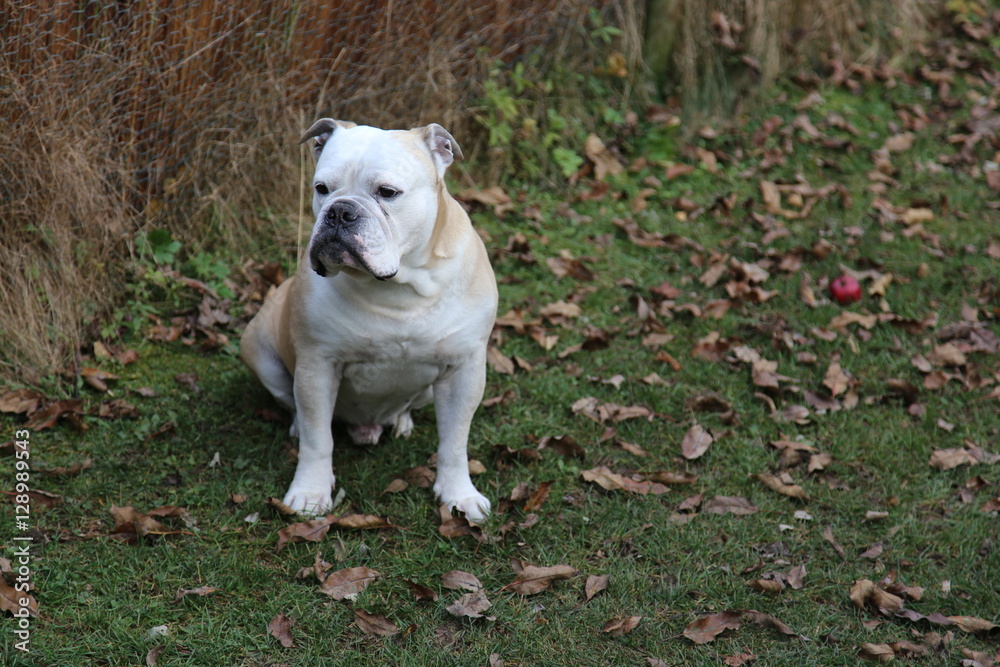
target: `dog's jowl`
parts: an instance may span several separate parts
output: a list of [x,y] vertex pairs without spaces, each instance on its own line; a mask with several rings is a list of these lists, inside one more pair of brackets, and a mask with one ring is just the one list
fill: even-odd
[[483,244],[464,211],[445,189],[444,172],[462,154],[454,138],[438,124],[405,131],[390,131],[322,118],[307,131],[302,141],[315,140],[316,167],[313,179],[315,221],[307,253],[296,275],[274,290],[247,328],[242,341],[242,358],[274,397],[294,414],[292,430],[299,436],[299,461],[284,503],[303,513],[321,513],[332,504],[332,419],[343,420],[355,442],[375,443],[387,426],[398,436],[408,435],[413,426],[410,411],[434,401],[439,439],[435,493],[441,501],[477,522],[490,512],[490,502],[474,487],[468,472],[467,443],[471,421],[484,391],[486,368],[486,349],[496,312],[498,288]]

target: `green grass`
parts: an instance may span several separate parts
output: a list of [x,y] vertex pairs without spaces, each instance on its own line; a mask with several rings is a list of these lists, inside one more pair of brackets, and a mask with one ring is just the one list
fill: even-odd
[[[487,465],[477,484],[496,504],[520,482],[553,484],[534,527],[498,529],[526,518],[518,507],[488,520],[488,542],[441,537],[430,491],[413,487],[393,495],[382,491],[408,468],[424,464],[437,447],[432,408],[418,413],[413,437],[364,448],[339,443],[334,460],[352,511],[387,516],[399,529],[364,532],[334,529],[321,543],[295,543],[276,553],[277,532],[288,523],[264,503],[284,493],[293,473],[286,423],[264,420],[254,409],[278,409],[234,356],[133,340],[141,361],[126,367],[103,364],[122,378],[111,389],[140,408],[137,419],[83,418],[84,433],[62,425],[31,434],[33,462],[51,467],[92,459],[94,467],[75,477],[33,477],[33,485],[65,497],[65,504],[32,513],[33,580],[42,615],[32,625],[30,656],[15,651],[9,633],[0,644],[0,663],[12,665],[141,665],[153,645],[165,647],[156,665],[484,665],[495,652],[509,665],[643,665],[652,657],[673,665],[720,665],[725,657],[750,652],[766,665],[856,665],[861,642],[889,643],[942,627],[894,618],[872,628],[875,612],[855,609],[847,595],[854,580],[887,577],[927,589],[908,609],[1000,620],[998,518],[979,509],[999,492],[996,465],[938,471],[927,465],[931,452],[971,441],[996,454],[1000,428],[990,385],[919,391],[924,414],[913,417],[885,385],[891,377],[923,382],[910,357],[931,352],[938,332],[970,305],[997,335],[997,261],[985,249],[1000,233],[995,193],[963,163],[934,172],[925,166],[958,150],[945,141],[968,118],[969,91],[984,93],[984,83],[957,79],[951,96],[967,106],[946,110],[918,86],[868,87],[859,94],[821,88],[825,103],[805,112],[823,130],[827,111],[837,111],[861,131],[851,151],[823,148],[798,134],[785,164],[764,175],[752,171],[762,155],[747,139],[772,114],[791,121],[799,89],[703,146],[737,156],[715,176],[702,169],[658,185],[642,213],[631,213],[631,199],[663,167],[651,164],[615,180],[608,195],[597,201],[576,201],[581,189],[555,193],[525,188],[518,208],[503,219],[479,211],[474,222],[488,232],[501,294],[500,313],[520,307],[533,319],[548,302],[574,298],[584,314],[564,327],[543,325],[561,338],[551,352],[505,329],[502,350],[531,362],[533,371],[489,376],[487,398],[513,389],[515,400],[477,413],[469,453]],[[801,269],[787,274],[773,267],[762,288],[779,292],[764,304],[735,304],[722,319],[695,317],[681,309],[659,320],[675,338],[663,348],[681,363],[676,371],[642,344],[633,296],[652,302],[649,289],[667,280],[683,291],[676,302],[700,305],[725,297],[725,278],[709,289],[698,282],[713,251],[747,262],[773,261],[822,239],[833,247],[824,259],[804,254]],[[857,381],[857,408],[810,416],[808,425],[776,422],[745,365],[728,358],[714,363],[690,355],[695,342],[714,331],[756,350],[790,379],[769,396],[778,409],[805,402],[801,390],[819,391],[834,354]],[[920,131],[911,150],[892,156],[900,185],[881,195],[898,207],[925,202],[937,213],[924,227],[940,238],[939,248],[879,219],[868,190],[871,152],[895,132],[896,113],[916,102],[947,115]],[[853,326],[829,341],[816,333],[845,309],[823,298],[825,279],[840,274],[840,265],[895,274],[887,293],[887,311],[917,320],[936,314],[938,324],[915,334],[882,322],[866,333]],[[750,212],[764,213],[757,181],[791,182],[798,172],[814,186],[841,182],[854,200],[846,210],[834,194],[805,219],[783,221],[790,234],[767,245]],[[789,470],[811,499],[797,501],[768,490],[755,476],[779,468],[779,455],[767,442],[800,436],[834,458],[826,472],[807,474],[804,464]],[[772,614],[807,640],[748,625],[698,647],[682,637],[683,628],[704,612],[749,608]],[[181,533],[124,544],[110,538],[112,504],[147,511],[164,504],[185,507],[194,521],[163,520]],[[646,497],[604,491],[579,476],[599,464],[619,472],[688,471],[698,482]],[[353,602],[334,602],[320,592],[314,578],[295,578],[320,553],[338,569],[364,565],[383,575]],[[649,457],[638,458],[601,438],[605,428],[571,412],[570,405],[583,396],[654,410],[656,418],[618,423],[616,438],[643,446]],[[443,572],[466,569],[483,581],[495,620],[455,619],[444,609],[460,595],[439,585]],[[513,558],[541,566],[569,564],[581,573],[531,598],[510,592]],[[539,462],[495,461],[494,446],[531,447],[533,437],[570,434],[587,452],[583,462],[544,449]],[[677,505],[695,493],[747,496],[760,510],[748,516],[700,514],[678,522]],[[705,250],[637,247],[611,221],[629,215],[646,231],[685,236]],[[771,596],[752,590],[745,581],[801,564],[808,566],[803,588]],[[957,632],[943,650],[921,659],[920,664],[958,664],[962,649],[995,650],[994,638]],[[544,262],[564,249],[587,259],[595,280],[556,279]],[[720,437],[702,458],[689,463],[680,456],[680,441],[695,420]],[[669,133],[647,126],[625,151],[633,159],[653,150],[658,160],[675,144]],[[402,632],[392,637],[366,636],[353,622],[353,609],[385,614]],[[738,416],[733,422],[685,408],[687,399],[711,393],[727,399]],[[610,347],[558,357],[559,352],[584,340],[587,325],[611,332]],[[268,632],[267,623],[281,612],[295,619],[293,648],[283,648]],[[516,231],[527,235],[536,264],[498,251]],[[606,621],[642,615],[639,627],[620,638],[601,632]],[[968,357],[981,379],[1000,374],[997,358],[974,352]],[[582,585],[589,574],[610,574],[609,589],[584,602]],[[681,220],[671,203],[681,195],[707,208],[693,220]],[[821,300],[814,309],[803,304],[798,289],[806,272]],[[16,533],[9,504],[0,521],[0,542],[9,548]],[[438,590],[438,601],[414,601],[407,580]],[[178,589],[212,586],[219,592],[175,600]],[[711,209],[717,199],[733,193],[736,204],[728,216]],[[878,300],[867,297],[846,311],[880,313]],[[987,481],[962,503],[958,492],[978,475]],[[827,525],[847,554],[843,561],[821,534]],[[174,381],[178,372],[196,374],[199,393]],[[566,202],[589,220],[574,222],[557,211]],[[878,541],[886,548],[875,561],[857,556]],[[85,408],[95,407],[103,397],[85,388]],[[667,386],[649,386],[640,379],[655,371]],[[168,625],[169,636],[148,639],[150,628]],[[601,382],[617,373],[627,378],[619,389]],[[14,433],[20,420],[4,415],[4,432]],[[13,485],[12,459],[3,459],[2,473]],[[869,509],[889,513],[883,520],[865,521]],[[149,386],[159,395],[143,399],[132,391]],[[525,217],[528,206],[538,207],[543,223]],[[797,361],[803,350],[816,356],[813,365]],[[8,634],[15,622],[6,614],[0,628]],[[169,420],[176,430],[153,436]],[[768,556],[780,540],[785,555]],[[979,147],[980,164],[993,155]],[[234,506],[232,493],[250,498]]]

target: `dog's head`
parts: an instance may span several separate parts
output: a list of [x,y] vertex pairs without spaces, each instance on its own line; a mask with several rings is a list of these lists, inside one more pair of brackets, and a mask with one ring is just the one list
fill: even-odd
[[463,157],[458,144],[444,128],[436,124],[404,131],[391,131],[325,118],[319,120],[303,135],[302,142],[313,139],[316,164],[313,180],[313,210],[316,217],[309,248],[311,267],[320,276],[332,275],[342,270],[354,276],[369,275],[379,280],[390,280],[399,271],[401,258],[420,251],[428,242],[435,222],[444,173],[453,160]]

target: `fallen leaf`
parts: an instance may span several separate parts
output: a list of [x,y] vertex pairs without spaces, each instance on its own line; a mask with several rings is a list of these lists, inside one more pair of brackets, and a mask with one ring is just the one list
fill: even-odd
[[30,431],[36,431],[53,427],[58,421],[62,417],[68,414],[82,414],[83,403],[82,399],[73,399],[56,401],[32,413],[28,421],[24,423],[23,428]]
[[850,385],[850,376],[843,370],[838,362],[832,362],[827,371],[823,383],[830,391],[832,396],[836,396],[846,391]]
[[723,632],[730,629],[734,630],[739,628],[742,622],[742,616],[739,612],[730,610],[705,616],[687,625],[683,632],[684,637],[696,644],[705,644],[714,640]]
[[935,450],[930,457],[929,464],[932,467],[943,471],[952,469],[962,465],[974,465],[979,462],[966,448],[950,448],[952,449]]
[[445,609],[454,616],[460,617],[477,618],[481,618],[484,612],[489,609],[492,605],[482,590],[476,590],[462,596],[452,604]]
[[320,585],[320,590],[335,600],[341,600],[346,599],[353,600],[378,577],[381,573],[366,567],[361,566],[357,567],[347,568],[328,574]]
[[667,487],[655,482],[643,481],[637,482],[625,476],[614,473],[605,466],[599,466],[593,469],[581,472],[581,477],[586,481],[595,483],[609,491],[622,490],[640,495],[652,494],[660,495],[668,491]]
[[804,584],[804,578],[806,574],[806,567],[804,563],[792,568],[788,573],[788,583],[791,588],[795,590],[798,590],[802,588]]
[[996,629],[998,626],[991,622],[979,618],[967,616],[948,616],[947,618],[958,626],[963,631],[974,634],[984,634],[989,633]]
[[712,435],[698,423],[697,423],[690,428],[684,436],[681,443],[681,452],[683,457],[689,460],[693,460],[702,456],[714,441]]
[[289,525],[279,531],[276,552],[280,552],[288,542],[293,542],[311,541],[316,542],[322,540],[329,531],[331,523],[329,517],[323,517]]
[[108,392],[107,380],[118,380],[120,377],[97,368],[89,367],[85,367],[80,370],[80,378],[87,384],[101,392]]
[[759,510],[754,504],[744,497],[732,496],[721,496],[717,495],[705,502],[703,506],[703,511],[708,513],[721,514],[732,513],[738,515],[745,515],[754,513]]
[[[22,609],[27,609],[29,616],[36,617],[39,615],[38,608],[38,602],[31,594],[17,590],[12,586],[0,575],[0,611],[7,611],[16,616],[23,614]],[[22,607],[21,601],[27,599],[27,604]]]
[[883,644],[862,643],[859,647],[859,655],[862,659],[870,661],[885,663],[892,661],[895,657],[895,651],[889,645]]
[[735,654],[727,657],[722,662],[729,667],[742,667],[750,662],[754,661],[758,658],[756,654],[744,652],[744,653]]
[[455,193],[455,198],[465,202],[476,202],[488,206],[492,206],[496,215],[501,217],[514,206],[512,199],[501,187],[496,185],[483,189],[466,189],[460,190]]
[[270,634],[280,642],[283,647],[290,648],[295,644],[290,631],[295,620],[287,616],[283,613],[278,613],[268,624],[267,628]]
[[607,589],[610,579],[610,575],[590,575],[587,579],[584,588],[585,596],[585,600],[589,601],[598,593]]
[[463,589],[471,591],[475,591],[482,590],[483,586],[475,575],[464,571],[457,570],[453,570],[442,575],[442,585],[450,589]]
[[381,636],[391,636],[399,633],[398,627],[381,614],[372,614],[366,611],[358,609],[354,611],[356,624],[365,634]]
[[594,164],[595,174],[595,178],[599,181],[604,180],[606,176],[619,174],[624,171],[624,167],[617,159],[607,148],[604,143],[597,135],[591,133],[587,137],[584,143],[584,153],[589,160]]
[[785,585],[779,581],[771,579],[765,579],[760,578],[746,581],[746,585],[760,592],[771,594],[777,594],[784,590]]
[[487,350],[487,361],[492,369],[498,373],[506,375],[513,375],[515,370],[515,365],[513,360],[498,349],[496,346],[490,345]]
[[643,617],[641,616],[630,616],[623,618],[617,618],[607,622],[602,628],[602,632],[607,633],[615,637],[619,637],[635,629]]
[[34,412],[41,406],[45,399],[44,395],[38,392],[26,389],[19,389],[6,392],[0,396],[0,412],[19,414],[30,414]]
[[437,601],[439,596],[438,596],[437,592],[430,588],[421,584],[407,580],[405,583],[407,584],[414,596],[414,600],[418,602],[423,601]]
[[855,581],[850,590],[849,597],[858,609],[864,609],[869,606],[873,607],[877,612],[885,616],[891,616],[903,609],[903,600],[899,597],[881,589],[869,580],[863,579]]
[[803,500],[809,500],[809,497],[803,488],[799,485],[786,482],[774,474],[768,473],[762,473],[757,476],[760,481],[764,483],[767,487],[783,495]]
[[504,586],[521,595],[533,595],[547,590],[554,581],[568,579],[577,573],[576,569],[567,565],[560,565],[548,567],[540,567],[529,565],[518,572],[513,583]]

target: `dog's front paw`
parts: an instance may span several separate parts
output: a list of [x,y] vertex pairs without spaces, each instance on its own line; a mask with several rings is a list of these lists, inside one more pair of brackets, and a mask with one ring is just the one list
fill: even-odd
[[462,512],[469,521],[475,523],[482,522],[491,513],[491,503],[485,496],[478,492],[470,482],[452,489],[442,485],[435,484],[435,493],[441,502],[447,505],[450,510]]
[[315,484],[302,484],[293,482],[283,499],[283,503],[301,515],[314,516],[320,515],[331,509],[333,504],[332,489],[335,482],[331,473],[329,483]]

